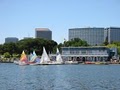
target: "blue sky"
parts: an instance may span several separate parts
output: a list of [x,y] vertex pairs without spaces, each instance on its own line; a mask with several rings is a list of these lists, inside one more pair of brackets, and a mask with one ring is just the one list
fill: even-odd
[[4,43],[6,37],[18,37],[20,40],[21,38],[30,36],[31,37],[35,37],[35,28],[49,28],[52,32],[52,39],[59,43],[63,43],[65,37],[68,41],[68,29],[70,28],[89,27],[87,26],[94,27],[104,27],[115,26],[120,27],[120,0],[0,0],[0,43]]

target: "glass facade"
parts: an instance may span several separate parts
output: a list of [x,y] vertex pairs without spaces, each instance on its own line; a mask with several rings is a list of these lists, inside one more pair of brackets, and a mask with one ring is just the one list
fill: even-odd
[[104,35],[105,37],[104,32],[104,28],[72,28],[74,29],[69,29],[69,40],[76,38],[80,38],[81,39],[87,41],[88,44],[93,45],[99,45],[103,43],[104,41]]

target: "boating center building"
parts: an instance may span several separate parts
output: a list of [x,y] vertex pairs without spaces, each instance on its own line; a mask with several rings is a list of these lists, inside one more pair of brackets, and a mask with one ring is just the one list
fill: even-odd
[[109,48],[100,46],[96,46],[92,47],[62,47],[61,49],[62,53],[61,54],[64,61],[68,60],[69,61],[81,61],[79,62],[91,61],[95,62],[100,61],[109,61],[110,59],[111,50]]

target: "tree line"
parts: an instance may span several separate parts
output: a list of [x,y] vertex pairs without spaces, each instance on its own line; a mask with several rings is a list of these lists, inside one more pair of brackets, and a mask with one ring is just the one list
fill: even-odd
[[34,51],[36,51],[37,55],[41,55],[43,50],[43,45],[45,47],[47,52],[50,51],[48,52],[52,52],[55,47],[57,46],[57,42],[53,41],[54,40],[50,40],[39,38],[30,38],[26,39],[23,39],[15,43],[11,42],[9,43],[5,43],[0,45],[0,54],[3,55],[9,56],[6,54],[10,54],[12,56],[16,55],[20,55],[21,54],[23,50],[28,54],[29,54]]
[[47,53],[56,53],[56,50],[57,46],[60,50],[61,47],[67,47],[71,46],[75,47],[82,46],[89,46],[86,41],[84,41],[80,39],[76,38],[69,41],[64,41],[64,42],[59,44],[56,42],[52,40],[49,40],[41,38],[30,38],[26,39],[23,39],[15,43],[11,42],[9,43],[5,43],[0,45],[0,55],[4,55],[6,57],[11,57],[9,56],[14,57],[20,57],[20,55],[23,50],[28,54],[31,54],[29,53],[33,52],[33,50],[35,51],[37,55],[41,55],[43,51],[43,45],[46,49]]
[[[0,45],[0,55],[2,55],[8,58],[11,57],[20,57],[21,54],[23,50],[27,53],[25,54],[29,54],[34,51],[35,51],[37,55],[41,55],[43,51],[43,46],[44,48],[45,46],[47,53],[56,53],[56,50],[57,46],[60,50],[61,47],[78,47],[83,46],[87,47],[85,46],[90,46],[87,42],[78,38],[74,38],[74,39],[68,41],[64,41],[63,43],[58,44],[56,41],[44,39],[42,38],[29,38],[27,39],[23,39],[15,43],[11,42],[9,43],[5,43]],[[103,46],[107,46],[108,48],[115,47],[118,49],[118,53],[120,56],[120,42],[112,42],[112,44],[110,44],[106,42],[105,42],[101,45]]]

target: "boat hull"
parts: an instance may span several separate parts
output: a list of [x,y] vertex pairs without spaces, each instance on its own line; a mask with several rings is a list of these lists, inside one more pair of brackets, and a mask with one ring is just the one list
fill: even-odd
[[65,64],[80,64],[76,61],[65,61]]

